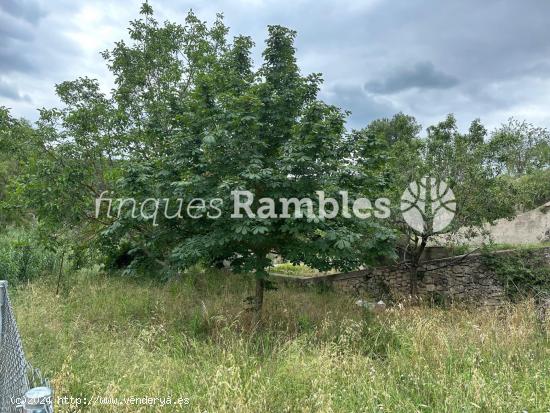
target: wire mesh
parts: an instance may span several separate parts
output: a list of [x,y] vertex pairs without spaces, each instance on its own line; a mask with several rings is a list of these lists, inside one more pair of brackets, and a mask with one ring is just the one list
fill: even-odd
[[[49,387],[47,381],[44,380],[39,370],[32,368],[26,360],[23,349],[20,335],[17,326],[7,289],[7,283],[4,281],[0,281],[0,413],[10,413],[21,412],[25,394],[30,388],[30,386],[41,385],[45,385]],[[46,412],[54,412],[50,402],[46,409]]]

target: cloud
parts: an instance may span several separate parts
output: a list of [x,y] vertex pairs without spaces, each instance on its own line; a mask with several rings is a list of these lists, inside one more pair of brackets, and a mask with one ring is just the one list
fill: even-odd
[[21,72],[32,73],[36,69],[32,62],[28,60],[26,56],[20,54],[16,47],[11,47],[11,44],[6,46],[0,46],[0,70],[4,73],[17,72]]
[[[325,80],[320,97],[351,111],[350,124],[359,128],[374,118],[401,111],[414,116],[424,125],[436,122],[450,112],[455,113],[462,127],[478,116],[487,121],[490,128],[516,114],[535,124],[550,127],[550,114],[546,110],[550,105],[550,26],[546,18],[550,13],[550,2],[545,0],[526,0],[522,2],[505,2],[501,0],[442,2],[435,0],[352,0],[345,2],[334,0],[187,0],[149,0],[159,22],[168,20],[183,24],[186,11],[191,7],[201,19],[212,21],[216,12],[223,12],[231,34],[251,35],[257,45],[253,55],[257,66],[261,63],[261,53],[269,24],[281,24],[297,30],[297,58],[303,73],[322,72]],[[128,20],[138,18],[140,0],[129,4],[104,0],[0,0],[0,74],[21,93],[32,97],[33,105],[50,107],[58,104],[53,84],[85,75],[97,78],[107,91],[112,84],[112,79],[99,53],[127,35]],[[22,100],[12,103],[15,115],[37,117],[31,104]]]
[[391,94],[396,93],[413,88],[426,89],[447,89],[456,86],[459,82],[457,78],[438,70],[434,67],[433,63],[428,61],[424,62],[419,62],[412,66],[400,68],[389,75],[381,81],[370,81],[365,84],[365,88],[372,92],[380,94]]
[[36,68],[32,61],[27,55],[26,50],[33,41],[35,31],[31,24],[23,20],[18,19],[6,14],[0,13],[0,69],[3,73],[16,72],[33,72]]
[[322,96],[327,102],[335,105],[351,112],[348,122],[348,126],[359,129],[365,127],[369,121],[380,118],[390,116],[399,111],[391,101],[383,97],[373,95],[365,91],[360,84],[337,83],[328,87],[323,91]]
[[13,101],[18,101],[31,102],[30,96],[20,93],[16,87],[0,78],[0,96],[9,99]]
[[46,13],[37,2],[30,0],[3,0],[0,4],[0,9],[6,13],[16,18],[25,20],[29,23],[36,24],[46,15]]

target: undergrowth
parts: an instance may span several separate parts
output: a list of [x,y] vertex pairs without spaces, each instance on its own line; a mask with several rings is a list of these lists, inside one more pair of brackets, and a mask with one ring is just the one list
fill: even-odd
[[504,287],[507,294],[510,299],[517,301],[527,296],[538,295],[550,295],[550,266],[547,259],[537,251],[532,249],[520,249],[498,254],[487,251],[483,253],[483,262],[489,269],[493,271]]

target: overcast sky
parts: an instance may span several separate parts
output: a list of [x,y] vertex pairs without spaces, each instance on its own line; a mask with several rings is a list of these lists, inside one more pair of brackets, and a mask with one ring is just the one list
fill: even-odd
[[[293,0],[210,0],[206,1],[150,0],[158,19],[182,22],[187,10],[191,8],[203,19],[211,22],[216,12],[223,12],[232,34],[251,35],[256,43],[255,57],[259,59],[268,24],[280,24],[297,30],[298,60],[303,72],[322,72],[325,80],[321,98],[352,112],[350,126],[361,127],[373,119],[388,116],[400,111],[413,115],[425,126],[443,119],[447,113],[455,113],[462,128],[478,117],[491,129],[513,116],[541,126],[550,127],[550,0],[499,1],[383,0]],[[12,108],[15,115],[35,120],[38,108],[59,105],[53,89],[56,83],[82,76],[99,78],[107,91],[113,82],[98,52],[112,47],[115,41],[125,38],[128,21],[137,17],[141,1],[69,0],[0,0],[0,105]]]

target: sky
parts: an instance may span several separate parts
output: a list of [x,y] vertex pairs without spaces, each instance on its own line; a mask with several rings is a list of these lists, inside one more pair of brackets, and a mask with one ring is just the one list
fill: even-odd
[[[217,12],[223,13],[231,35],[250,35],[255,41],[255,62],[259,66],[268,25],[280,24],[298,31],[296,43],[298,62],[303,73],[322,72],[324,80],[321,99],[351,111],[349,127],[361,128],[373,120],[402,112],[414,116],[425,127],[440,121],[449,113],[455,114],[461,129],[466,129],[471,121],[479,117],[490,131],[512,117],[550,128],[550,0],[448,0],[264,0],[149,0],[157,19],[183,23],[187,10],[192,9],[205,21],[212,22]],[[106,92],[112,87],[112,79],[100,54],[121,39],[127,39],[128,22],[138,17],[141,1],[73,0],[0,0],[0,106],[10,107],[14,115],[34,121],[38,116],[37,108],[60,106],[55,94],[55,84],[82,76],[98,78]]]

